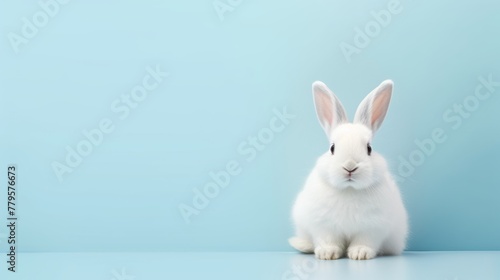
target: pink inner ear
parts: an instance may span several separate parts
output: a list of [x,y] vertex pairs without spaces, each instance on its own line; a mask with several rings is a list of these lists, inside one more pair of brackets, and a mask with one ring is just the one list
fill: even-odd
[[372,127],[378,127],[378,126],[385,116],[387,110],[391,95],[390,93],[383,92],[379,94],[378,94],[372,104],[372,110],[371,123]]
[[319,105],[320,113],[323,122],[331,128],[333,119],[332,105],[332,101],[329,95],[327,94],[322,92],[319,96],[320,100],[317,101],[319,101]]

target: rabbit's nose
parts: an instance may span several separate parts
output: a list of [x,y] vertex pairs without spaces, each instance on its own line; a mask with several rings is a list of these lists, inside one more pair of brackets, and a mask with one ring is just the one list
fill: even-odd
[[343,165],[343,169],[344,169],[349,172],[354,172],[357,168],[357,164],[356,162],[352,160],[350,160],[346,161]]

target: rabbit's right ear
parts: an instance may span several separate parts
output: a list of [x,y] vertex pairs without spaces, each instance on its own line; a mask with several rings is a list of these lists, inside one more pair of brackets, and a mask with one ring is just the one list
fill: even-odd
[[376,88],[369,93],[363,100],[360,104],[355,114],[354,123],[360,123],[365,125],[372,130],[373,134],[377,131],[381,125],[384,119],[388,109],[392,94],[393,86],[392,80],[385,80]]
[[348,121],[344,108],[337,97],[333,93],[323,82],[315,81],[312,86],[315,106],[318,118],[320,123],[329,139],[331,137],[331,133],[335,127],[339,125]]

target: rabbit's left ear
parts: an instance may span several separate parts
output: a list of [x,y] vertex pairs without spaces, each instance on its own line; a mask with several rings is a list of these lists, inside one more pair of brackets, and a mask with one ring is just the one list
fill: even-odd
[[313,82],[313,93],[314,101],[318,119],[325,132],[330,141],[331,134],[334,129],[339,125],[348,121],[346,115],[344,108],[341,103],[332,91],[323,83],[319,81]]
[[385,80],[376,88],[369,93],[363,100],[360,104],[355,114],[354,123],[361,123],[365,125],[369,128],[371,128],[372,132],[375,133],[381,125],[384,119],[389,106],[393,88],[393,82],[390,80]]

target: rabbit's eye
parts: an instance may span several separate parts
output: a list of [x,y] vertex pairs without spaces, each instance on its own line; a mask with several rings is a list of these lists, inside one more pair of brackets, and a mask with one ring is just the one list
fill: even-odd
[[334,145],[333,143],[330,149],[332,156],[334,153],[335,147],[335,143]]
[[368,142],[367,147],[367,151],[368,155],[371,155],[372,149],[370,144]]

